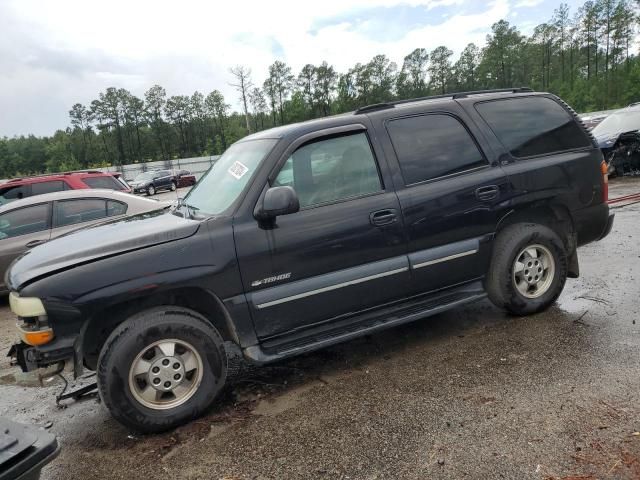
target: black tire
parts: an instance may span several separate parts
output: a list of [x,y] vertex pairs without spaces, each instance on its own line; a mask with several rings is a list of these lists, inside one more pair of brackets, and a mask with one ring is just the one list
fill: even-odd
[[177,189],[177,185],[175,181],[172,181],[171,183],[170,190],[172,191],[176,191]]
[[[143,433],[150,433],[164,431],[185,423],[201,415],[210,407],[225,385],[227,374],[227,360],[223,340],[217,329],[198,313],[187,309],[169,306],[150,309],[136,314],[117,327],[108,338],[103,347],[98,360],[97,379],[100,396],[116,420],[130,428]],[[183,403],[172,408],[162,410],[148,407],[138,401],[132,392],[129,373],[137,356],[155,342],[167,339],[174,339],[187,342],[196,350],[202,361],[202,380],[194,388],[195,392]]]
[[153,185],[149,185],[147,188],[147,196],[151,196],[155,195],[156,191],[155,187]]
[[[554,231],[544,225],[525,223],[518,223],[507,227],[499,233],[494,243],[492,258],[485,285],[490,300],[497,306],[517,315],[527,315],[542,311],[549,307],[558,297],[564,288],[568,271],[568,261],[566,249],[562,240]],[[551,254],[555,263],[555,269],[552,280],[545,292],[537,298],[527,298],[516,288],[513,270],[517,255],[526,247],[532,245],[543,245]]]

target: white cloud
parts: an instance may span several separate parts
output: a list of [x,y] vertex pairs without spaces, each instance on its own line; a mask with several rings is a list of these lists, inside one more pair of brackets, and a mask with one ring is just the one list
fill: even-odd
[[[469,14],[456,13],[464,2],[460,0],[326,0],[317,9],[297,0],[226,2],[198,0],[111,0],[104,2],[81,0],[5,0],[0,6],[0,109],[0,135],[27,133],[48,134],[67,125],[67,112],[74,102],[88,103],[107,86],[125,87],[140,96],[154,83],[162,84],[170,95],[191,93],[196,89],[204,93],[218,88],[237,109],[236,94],[228,84],[232,80],[227,70],[233,65],[242,64],[252,67],[254,83],[260,85],[278,52],[296,73],[307,63],[327,61],[341,72],[382,52],[400,65],[405,55],[418,46],[430,49],[445,44],[457,54],[470,42],[483,43],[491,24],[507,16],[510,10],[508,0],[498,0],[480,4],[479,13]],[[333,18],[377,7],[399,6],[452,7],[446,19],[439,14],[431,21],[439,23],[417,27],[391,42],[373,38],[347,21],[313,30],[319,19]],[[539,0],[524,0],[519,3],[533,3]]]
[[534,7],[539,5],[544,1],[542,0],[521,0],[515,4],[514,7],[517,8],[525,8]]

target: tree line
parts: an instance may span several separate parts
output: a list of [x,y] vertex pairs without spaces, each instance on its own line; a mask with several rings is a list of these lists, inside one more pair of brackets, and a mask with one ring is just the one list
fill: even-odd
[[49,137],[23,136],[0,139],[0,179],[17,175],[78,169],[193,156],[220,154],[232,143],[250,133],[275,126],[353,110],[365,105],[394,100],[471,90],[525,86],[558,94],[577,110],[583,112],[624,106],[640,99],[640,59],[634,45],[639,21],[640,0],[588,0],[573,13],[566,3],[561,3],[548,21],[536,27],[528,37],[513,25],[503,19],[493,25],[484,45],[468,44],[454,62],[452,50],[443,45],[430,51],[418,47],[407,55],[400,66],[383,54],[377,55],[366,63],[358,63],[342,74],[326,61],[318,65],[306,64],[297,75],[284,61],[277,60],[269,67],[267,78],[261,83],[253,78],[249,67],[239,66],[230,69],[230,83],[238,93],[240,112],[233,111],[220,91],[169,96],[163,87],[156,85],[147,90],[142,99],[123,88],[109,87],[88,105],[76,104],[69,110],[70,125]]

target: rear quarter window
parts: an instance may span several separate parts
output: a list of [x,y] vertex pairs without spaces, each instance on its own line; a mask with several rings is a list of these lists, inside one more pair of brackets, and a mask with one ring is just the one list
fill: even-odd
[[100,176],[96,177],[87,177],[82,180],[86,185],[93,189],[104,189],[119,190],[123,190],[124,188],[123,184],[117,180],[112,176]]
[[502,99],[479,103],[475,105],[477,111],[490,127],[496,136],[513,157],[522,158],[543,155],[584,148],[593,146],[585,133],[570,114],[554,100],[547,97],[537,96],[533,97]]

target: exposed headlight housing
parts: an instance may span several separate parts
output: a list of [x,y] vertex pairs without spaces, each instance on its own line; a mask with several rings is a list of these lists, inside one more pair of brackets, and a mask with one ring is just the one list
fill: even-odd
[[16,292],[10,292],[9,299],[10,307],[13,313],[20,317],[35,317],[46,316],[46,311],[42,302],[39,298],[33,297],[20,297]]

